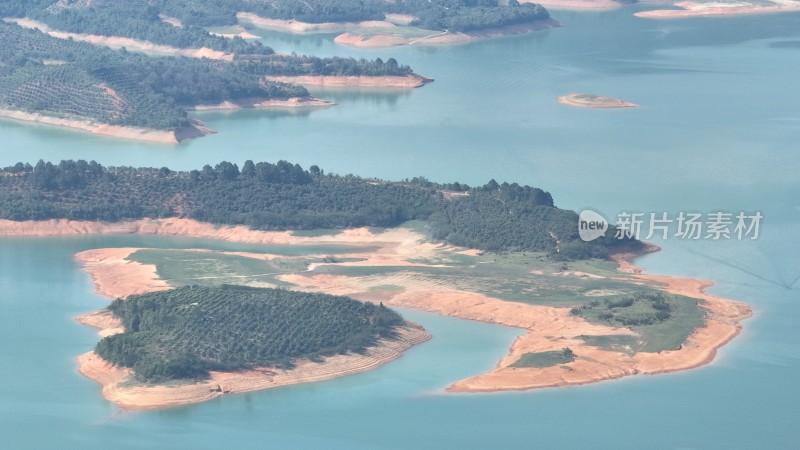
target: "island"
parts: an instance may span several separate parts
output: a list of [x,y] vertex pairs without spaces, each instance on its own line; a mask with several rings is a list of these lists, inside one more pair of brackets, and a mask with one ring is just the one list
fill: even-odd
[[613,98],[582,93],[575,93],[557,97],[556,99],[558,103],[569,106],[583,108],[626,108],[637,107],[641,105]]
[[[639,374],[656,374],[699,367],[711,361],[719,348],[739,333],[742,320],[751,315],[748,305],[704,293],[709,281],[644,274],[629,261],[659,248],[631,239],[602,238],[586,243],[578,238],[576,213],[554,207],[552,195],[541,189],[493,181],[474,188],[460,183],[437,183],[421,178],[396,182],[328,174],[315,165],[307,170],[290,162],[233,164],[226,162],[189,172],[175,172],[168,169],[104,167],[94,162],[69,161],[53,164],[41,161],[33,166],[21,163],[0,171],[0,235],[26,236],[94,234],[144,234],[197,237],[258,245],[245,251],[198,248],[98,248],[82,252],[75,257],[93,281],[97,292],[115,300],[109,310],[91,313],[78,320],[101,329],[103,339],[141,330],[137,303],[158,299],[166,317],[191,313],[208,299],[245,288],[245,297],[317,293],[373,303],[372,313],[384,315],[400,336],[394,342],[369,331],[376,341],[359,341],[371,362],[375,352],[389,352],[389,359],[427,336],[419,328],[403,323],[380,305],[409,308],[460,318],[520,328],[522,332],[493,370],[450,383],[446,391],[469,392],[520,390],[587,383]],[[318,349],[283,355],[288,358],[247,359],[226,365],[212,359],[209,365],[195,367],[197,355],[180,354],[181,367],[186,363],[197,372],[175,374],[181,381],[162,375],[172,366],[140,366],[156,377],[137,381],[135,360],[120,360],[106,352],[108,344],[99,344],[95,352],[79,357],[80,372],[104,385],[103,395],[125,408],[159,407],[205,400],[220,395],[270,387],[289,379],[308,381],[323,379],[307,372],[292,376],[292,370],[345,375],[353,367],[376,366],[349,353],[335,355]],[[159,338],[161,330],[131,338],[144,348]],[[232,301],[224,307],[236,312],[240,306]],[[353,300],[336,300],[356,309]],[[165,325],[185,322],[165,318]]]
[[399,357],[405,349],[429,339],[430,335],[417,325],[404,321],[398,314],[381,305],[361,302],[344,297],[266,288],[223,285],[214,287],[190,286],[138,295],[116,300],[105,310],[83,316],[79,319],[82,323],[99,328],[103,337],[94,350],[79,357],[79,372],[101,384],[105,396],[119,405],[131,409],[144,409],[179,405],[207,400],[230,392],[243,392],[327,379],[372,369]]

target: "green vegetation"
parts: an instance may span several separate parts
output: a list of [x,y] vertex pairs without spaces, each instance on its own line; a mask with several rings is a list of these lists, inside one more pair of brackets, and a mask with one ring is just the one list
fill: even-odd
[[[200,1],[196,0],[149,0],[146,5],[125,0],[80,0],[62,1],[55,4],[49,1],[7,0],[0,7],[0,13],[5,17],[29,17],[43,22],[55,29],[73,32],[130,37],[178,47],[206,47],[238,53],[264,53],[268,48],[238,40],[227,40],[208,34],[204,28],[237,24],[236,12],[250,12],[266,18],[289,19],[312,23],[335,22],[356,22],[368,20],[383,20],[387,13],[407,14],[417,18],[411,25],[433,30],[468,31],[530,22],[549,18],[549,13],[540,5],[511,1],[487,0],[400,0],[389,2],[382,0],[278,0],[269,1],[229,0]],[[164,15],[178,19],[182,26],[178,27],[164,22],[159,15]]]
[[627,327],[640,334],[637,338],[622,336],[584,336],[586,342],[599,347],[614,350],[653,352],[670,349],[678,349],[692,332],[703,324],[704,313],[697,303],[696,299],[655,291],[641,291],[626,295],[590,301],[572,309],[572,314],[578,315],[591,322]]
[[433,30],[444,30],[464,32],[532,22],[549,18],[549,14],[545,8],[540,5],[527,3],[521,4],[515,0],[504,2],[496,0],[440,0],[436,1],[422,0],[400,0],[385,4],[388,12],[413,15],[418,18],[410,25]]
[[[504,300],[551,307],[572,308],[585,313],[584,318],[594,323],[632,329],[633,335],[589,335],[580,337],[588,344],[601,348],[633,354],[637,352],[655,352],[679,348],[691,332],[704,323],[704,311],[695,299],[661,293],[656,286],[636,284],[636,280],[619,273],[611,262],[598,260],[556,261],[544,253],[519,252],[485,253],[479,256],[462,255],[446,248],[424,260],[408,260],[436,267],[384,266],[350,266],[339,264],[316,266],[312,274],[327,274],[357,278],[369,291],[379,296],[427,286],[477,293]],[[159,276],[175,286],[235,284],[240,285],[294,287],[281,280],[281,275],[292,274],[308,275],[307,264],[324,262],[322,256],[311,256],[263,260],[211,251],[196,251],[173,249],[148,249],[137,251],[128,258],[134,261],[155,265]],[[606,305],[620,303],[631,297],[641,299],[629,307],[611,306],[620,319],[637,317],[637,309],[648,314],[657,312],[650,304],[660,304],[662,298],[669,307],[670,317],[657,323],[628,325],[598,317]],[[376,249],[367,246],[351,249],[346,253],[361,253],[365,257]],[[331,249],[315,247],[317,255],[335,254]]]
[[243,101],[272,99],[281,100],[309,95],[304,87],[270,81],[265,77],[272,75],[406,75],[412,73],[411,68],[399,64],[393,58],[387,61],[346,58],[321,58],[291,55],[277,55],[264,51],[259,54],[238,55],[232,61],[177,57],[153,57],[124,50],[116,51],[87,43],[58,39],[35,30],[27,30],[12,24],[0,22],[0,107],[54,116],[116,125],[131,126],[162,130],[177,130],[191,125],[186,109],[197,105]]
[[662,323],[671,317],[672,305],[669,300],[668,294],[661,292],[652,292],[648,293],[641,292],[614,299],[606,299],[601,302],[596,300],[571,310],[572,314],[594,319],[606,321],[626,326],[649,325]]
[[519,360],[510,365],[509,367],[542,368],[565,364],[575,361],[575,353],[568,347],[560,351],[551,351],[532,353],[526,353],[521,356]]
[[133,296],[125,300],[116,300],[108,308],[121,319],[126,332],[105,338],[95,347],[98,355],[116,365],[133,368],[136,378],[143,382],[161,383],[168,380],[197,378],[205,376],[209,370],[231,371],[259,367],[291,367],[294,360],[351,352],[360,352],[375,344],[379,337],[392,337],[394,328],[404,322],[399,315],[381,305],[366,304],[344,297],[270,289],[260,289],[237,286],[191,287]]
[[[244,225],[254,229],[305,229],[397,226],[409,220],[428,220],[433,238],[468,247],[496,251],[518,250],[548,252],[560,258],[603,257],[617,245],[635,245],[638,241],[624,242],[612,238],[585,243],[578,241],[576,213],[556,208],[550,195],[540,189],[492,181],[477,189],[457,183],[443,185],[420,179],[397,182],[377,182],[356,177],[326,174],[315,165],[306,171],[298,165],[280,161],[276,164],[247,161],[240,170],[236,164],[225,162],[189,172],[174,172],[166,168],[105,168],[94,162],[63,161],[57,165],[40,161],[34,167],[21,163],[0,171],[0,218],[15,220],[35,220],[60,219],[117,221],[133,219],[181,216],[215,224]],[[469,194],[448,200],[441,191],[456,185]],[[580,252],[564,253],[566,245],[574,245]],[[555,237],[561,242],[559,251]]]

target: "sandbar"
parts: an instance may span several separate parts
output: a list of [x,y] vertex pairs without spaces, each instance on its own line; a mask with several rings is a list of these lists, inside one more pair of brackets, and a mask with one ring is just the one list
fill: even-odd
[[640,105],[633,103],[609,97],[598,96],[590,94],[580,93],[574,93],[563,96],[556,97],[558,103],[569,106],[583,108],[626,108],[639,107]]

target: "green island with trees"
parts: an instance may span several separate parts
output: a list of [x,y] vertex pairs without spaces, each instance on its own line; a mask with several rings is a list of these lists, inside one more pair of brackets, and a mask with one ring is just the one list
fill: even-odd
[[224,285],[215,287],[188,286],[172,290],[136,295],[114,301],[108,308],[124,324],[125,332],[103,338],[97,345],[95,351],[102,358],[118,366],[132,368],[137,382],[162,383],[173,380],[205,378],[209,371],[236,371],[259,367],[292,368],[293,361],[354,352],[363,352],[382,338],[392,338],[394,328],[405,323],[400,315],[382,305],[360,302],[346,297],[274,289]]
[[327,174],[316,165],[306,169],[285,161],[273,163],[246,161],[241,169],[235,164],[223,161],[215,166],[206,165],[200,170],[177,172],[164,168],[104,167],[98,163],[81,161],[41,162],[34,165],[19,163],[0,171],[0,218],[18,221],[60,219],[116,222],[146,218],[182,217],[222,225],[242,225],[259,230],[301,230],[362,227],[394,227],[411,220],[426,220],[432,238],[459,246],[491,251],[534,251],[550,253],[555,259],[605,258],[613,249],[641,245],[640,241],[615,239],[612,232],[605,238],[586,243],[579,239],[576,212],[557,208],[550,194],[538,188],[491,181],[483,186],[472,187],[459,183],[442,184],[419,178],[395,182]]

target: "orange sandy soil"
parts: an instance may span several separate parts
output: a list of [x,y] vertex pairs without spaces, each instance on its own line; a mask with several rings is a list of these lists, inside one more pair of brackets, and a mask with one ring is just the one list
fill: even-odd
[[547,19],[528,24],[513,25],[469,32],[432,32],[428,35],[415,37],[403,35],[402,31],[389,29],[365,30],[349,31],[337,36],[333,41],[339,44],[355,47],[387,47],[401,45],[444,45],[457,44],[504,36],[529,33],[562,25],[558,21]]
[[135,294],[167,290],[172,288],[167,282],[159,278],[155,265],[148,265],[128,260],[127,257],[138,249],[134,248],[106,248],[83,251],[77,254],[74,259],[83,266],[83,270],[90,275],[96,291],[100,294],[112,298],[122,298]]
[[[492,371],[454,383],[447,390],[458,392],[518,390],[587,383],[637,374],[655,374],[695,368],[711,362],[719,348],[740,333],[740,321],[752,315],[748,305],[706,294],[704,290],[711,285],[709,281],[644,274],[628,261],[639,254],[620,254],[615,257],[620,266],[620,277],[633,282],[648,283],[672,293],[699,299],[706,312],[706,324],[694,331],[679,350],[633,354],[604,350],[585,344],[580,335],[635,335],[630,329],[590,323],[579,317],[571,315],[569,309],[516,303],[458,289],[442,280],[402,272],[358,277],[315,273],[312,266],[307,272],[283,275],[280,280],[293,284],[299,290],[324,292],[421,310],[459,318],[522,328],[527,332],[515,340],[507,354]],[[0,221],[0,235],[51,235],[97,233],[138,233],[192,236],[253,243],[361,245],[372,248],[342,256],[361,257],[366,260],[339,264],[369,266],[425,265],[419,259],[438,259],[446,263],[447,252],[472,254],[476,252],[424,241],[422,236],[410,230],[400,228],[373,235],[368,229],[353,229],[331,236],[302,237],[286,232],[259,232],[240,227],[218,227],[185,219],[164,219],[112,224],[61,221],[35,222]],[[97,257],[93,268],[86,266],[97,286],[115,286],[114,281],[101,282],[102,277],[123,273],[109,267],[114,265],[134,270],[141,278],[141,283],[152,282],[152,272],[120,260],[121,253]],[[548,368],[510,368],[524,353],[559,350],[569,346],[577,356],[573,362]],[[240,256],[267,258],[271,257],[238,252]],[[386,290],[384,286],[397,286],[399,290]],[[549,276],[553,274],[532,273],[532,276]]]
[[622,100],[606,97],[595,96],[590,99],[584,98],[585,94],[574,93],[563,96],[556,97],[557,102],[564,105],[583,108],[622,108],[639,107],[640,105]]
[[62,39],[71,39],[109,47],[115,49],[124,47],[129,50],[162,55],[196,57],[232,61],[234,55],[206,48],[184,49],[157,44],[147,41],[115,36],[103,36],[64,32],[50,29],[46,24],[31,19],[13,18],[5,18],[4,21],[17,24],[22,27],[32,29],[37,28],[41,31],[51,36]]
[[414,74],[403,76],[327,76],[317,75],[295,76],[272,76],[266,77],[270,80],[280,82],[297,84],[306,87],[310,86],[319,87],[376,87],[399,88],[416,88],[434,80]]
[[689,1],[675,3],[675,5],[684,9],[676,10],[655,10],[638,12],[633,14],[638,17],[656,19],[671,19],[693,17],[768,14],[794,12],[800,11],[800,2],[795,1],[775,2],[772,6],[762,5],[754,5],[743,2],[741,3],[726,3],[722,2],[708,3],[700,3]]

